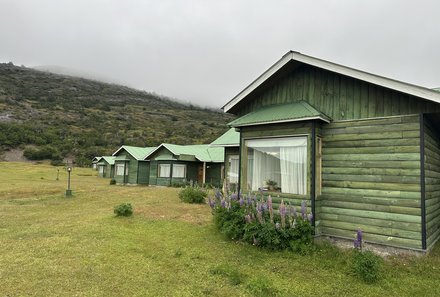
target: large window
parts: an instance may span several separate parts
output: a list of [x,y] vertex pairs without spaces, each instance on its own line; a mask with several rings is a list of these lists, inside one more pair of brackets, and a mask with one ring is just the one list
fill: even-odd
[[280,138],[260,139],[246,140],[245,144],[247,155],[247,167],[245,171],[247,175],[247,188],[253,191],[257,191],[261,188],[273,191],[278,191],[283,193],[302,194],[306,194],[307,190],[307,137],[291,137],[287,138]]
[[172,177],[175,178],[185,178],[186,176],[186,165],[182,164],[174,164],[173,166],[173,170]]
[[116,176],[120,176],[124,175],[124,166],[125,168],[124,164],[119,163],[115,165],[115,174]]
[[228,156],[228,179],[229,183],[238,183],[239,165],[239,156],[237,155],[232,155]]
[[158,169],[159,173],[158,174],[159,177],[170,177],[171,164],[159,164]]

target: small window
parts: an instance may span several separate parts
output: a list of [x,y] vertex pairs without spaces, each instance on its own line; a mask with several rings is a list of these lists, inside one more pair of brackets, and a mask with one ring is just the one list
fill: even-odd
[[120,176],[124,175],[124,166],[125,168],[124,164],[116,164],[115,171],[116,176]]
[[174,164],[173,167],[173,173],[172,177],[175,178],[185,178],[186,176],[186,165],[180,164]]
[[158,169],[158,177],[170,177],[170,168],[171,170],[170,164],[159,164]]

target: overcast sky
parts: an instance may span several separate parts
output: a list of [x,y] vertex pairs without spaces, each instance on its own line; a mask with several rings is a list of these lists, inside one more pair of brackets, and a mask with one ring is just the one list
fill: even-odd
[[24,66],[57,65],[100,76],[136,88],[177,98],[204,106],[221,107],[288,51],[293,50],[319,58],[404,81],[428,87],[440,87],[440,1],[371,0],[359,1],[351,0],[327,1],[293,0],[288,1],[192,0],[157,0],[151,1],[121,0],[0,0],[0,62],[10,62]]

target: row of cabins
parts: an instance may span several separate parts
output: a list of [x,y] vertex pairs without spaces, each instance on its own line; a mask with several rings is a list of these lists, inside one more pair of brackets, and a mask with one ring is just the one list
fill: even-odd
[[[190,182],[201,184],[209,184],[216,187],[222,187],[225,178],[224,159],[224,147],[215,143],[202,145],[186,145],[162,144],[157,147],[144,147],[122,146],[110,156],[96,157],[92,160],[93,168],[97,169],[99,177],[113,178],[117,184],[128,184],[151,185],[167,186],[180,185]],[[233,129],[225,134],[234,136],[230,140],[235,142],[238,146],[238,134]],[[230,174],[233,176],[238,176],[238,172]]]
[[263,189],[266,196],[272,195],[275,207],[282,201],[299,206],[304,199],[311,208],[316,236],[326,236],[351,240],[356,230],[363,229],[365,241],[380,245],[422,251],[429,251],[440,237],[440,92],[376,75],[295,52],[290,51],[226,104],[222,110],[238,117],[228,125],[232,128],[208,146],[180,146],[164,144],[156,148],[145,148],[143,152],[136,155],[130,147],[123,146],[110,157],[100,159],[97,163],[102,174],[112,174],[111,163],[121,166],[113,170],[120,183],[133,182],[157,185],[169,185],[184,178],[220,185],[224,176],[231,189],[247,194]]

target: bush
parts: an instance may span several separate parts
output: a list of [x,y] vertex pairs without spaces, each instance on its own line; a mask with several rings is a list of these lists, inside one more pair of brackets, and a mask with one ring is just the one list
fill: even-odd
[[205,203],[205,199],[207,196],[207,194],[206,190],[197,186],[187,186],[181,190],[179,194],[179,198],[184,202],[189,203]]
[[131,216],[133,213],[133,209],[131,204],[129,203],[124,203],[117,205],[114,209],[114,214],[115,212],[116,216]]
[[354,275],[362,280],[367,283],[373,283],[379,280],[380,276],[381,269],[382,263],[382,258],[370,251],[366,251],[364,252],[356,249],[354,252],[351,263],[351,271]]
[[310,222],[312,218],[311,215],[307,215],[306,202],[302,203],[300,216],[296,214],[296,208],[293,206],[286,206],[282,200],[279,209],[279,213],[275,213],[272,207],[272,198],[269,196],[266,202],[263,197],[258,201],[255,195],[252,199],[249,195],[246,200],[234,193],[229,197],[225,197],[218,191],[214,199],[209,198],[209,203],[212,209],[215,227],[230,239],[237,240],[242,240],[251,244],[272,250],[283,250],[288,249],[301,254],[305,254],[311,250],[313,239],[313,228]]
[[112,178],[109,183],[111,185],[115,185],[116,184],[116,180],[113,178]]

